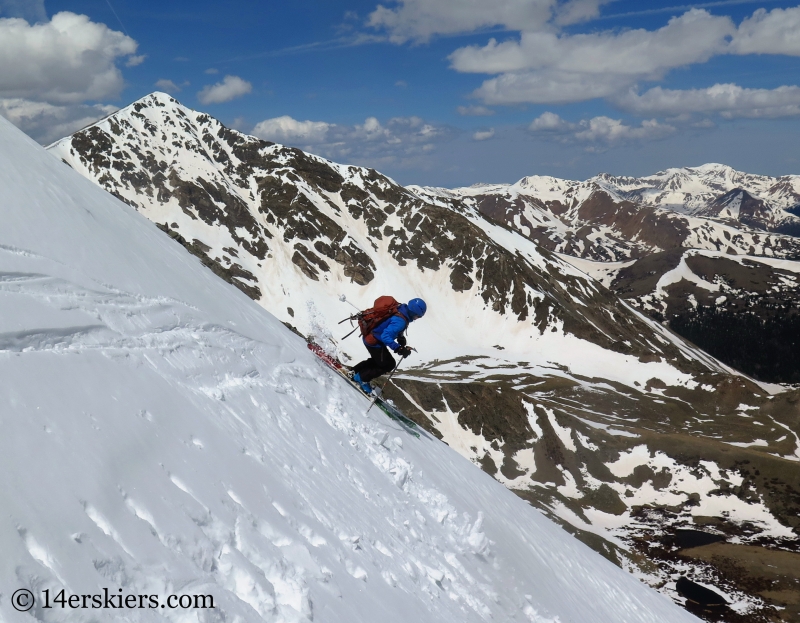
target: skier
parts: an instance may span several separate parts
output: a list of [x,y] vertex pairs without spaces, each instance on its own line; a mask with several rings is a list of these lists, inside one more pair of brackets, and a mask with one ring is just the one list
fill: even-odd
[[407,344],[406,338],[403,334],[410,322],[422,317],[426,313],[427,307],[426,303],[420,298],[414,298],[407,303],[399,305],[396,312],[381,322],[369,333],[363,336],[362,340],[369,354],[369,358],[356,364],[353,368],[353,380],[358,383],[366,394],[372,394],[372,388],[369,383],[374,378],[391,371],[395,368],[395,360],[389,351],[390,348],[402,358],[409,356],[413,350]]

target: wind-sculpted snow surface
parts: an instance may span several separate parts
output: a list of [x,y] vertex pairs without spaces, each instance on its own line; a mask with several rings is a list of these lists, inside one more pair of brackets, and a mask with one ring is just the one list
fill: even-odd
[[[572,538],[446,446],[428,435],[416,440],[378,412],[365,413],[366,402],[336,375],[319,365],[300,340],[238,290],[223,282],[131,209],[72,172],[0,118],[0,180],[3,227],[0,237],[0,373],[2,377],[0,515],[0,616],[4,621],[97,620],[121,616],[130,621],[376,621],[689,622],[694,618]],[[39,603],[26,615],[13,609],[10,595],[22,587],[35,593],[102,594],[104,588],[136,595],[212,594],[214,610],[134,609],[123,612],[47,609]]]

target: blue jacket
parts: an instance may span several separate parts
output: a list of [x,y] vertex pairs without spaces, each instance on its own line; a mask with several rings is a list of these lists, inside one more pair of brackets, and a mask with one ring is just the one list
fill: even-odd
[[369,348],[378,348],[385,345],[394,351],[401,347],[396,338],[405,331],[410,321],[411,314],[406,304],[401,304],[397,310],[400,315],[396,314],[381,322],[372,332],[373,337],[378,340],[379,344],[375,346],[371,346],[365,342],[365,345]]

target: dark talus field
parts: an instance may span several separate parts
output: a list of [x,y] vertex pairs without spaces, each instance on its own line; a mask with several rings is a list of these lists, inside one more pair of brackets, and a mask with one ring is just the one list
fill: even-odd
[[[601,176],[582,183],[530,177],[515,185],[451,190],[400,186],[374,170],[333,163],[304,152],[242,135],[162,94],[154,94],[49,147],[53,155],[138,210],[222,278],[240,288],[294,330],[317,341],[346,361],[363,357],[360,345],[337,322],[354,311],[341,298],[365,308],[379,294],[425,297],[432,312],[409,329],[409,340],[421,351],[403,364],[387,394],[412,418],[603,555],[711,621],[792,621],[800,617],[798,574],[800,519],[800,390],[784,384],[797,379],[791,339],[798,268],[799,240],[787,234],[797,218],[788,211],[797,199],[793,178],[771,180],[710,165],[636,180]],[[687,581],[714,589],[729,605],[708,607],[692,603]],[[679,182],[697,191],[680,207],[670,192]]]

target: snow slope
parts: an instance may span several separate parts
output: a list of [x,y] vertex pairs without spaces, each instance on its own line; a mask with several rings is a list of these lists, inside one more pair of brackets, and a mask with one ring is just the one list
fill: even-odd
[[446,446],[427,435],[415,440],[380,413],[364,413],[366,401],[314,359],[301,340],[238,290],[220,280],[144,218],[62,164],[0,118],[0,210],[4,226],[0,235],[0,371],[2,375],[0,468],[0,620],[97,620],[122,613],[34,608],[26,615],[13,610],[9,597],[19,588],[93,594],[121,589],[127,595],[209,594],[215,597],[216,610],[129,609],[123,616],[130,621],[395,621],[678,622],[696,619],[585,547]]

